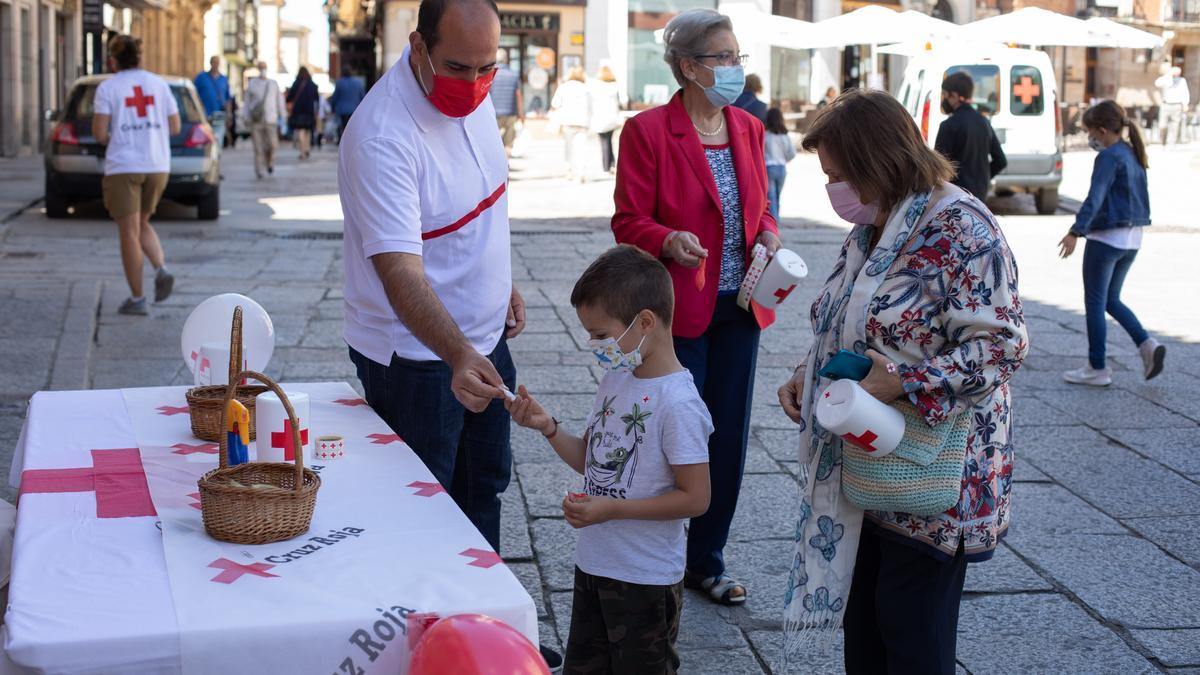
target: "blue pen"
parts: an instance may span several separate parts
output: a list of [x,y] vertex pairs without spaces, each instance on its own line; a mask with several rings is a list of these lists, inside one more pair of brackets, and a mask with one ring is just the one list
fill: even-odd
[[248,462],[249,426],[249,410],[237,400],[230,400],[227,407],[227,430],[228,462],[229,466],[235,466]]

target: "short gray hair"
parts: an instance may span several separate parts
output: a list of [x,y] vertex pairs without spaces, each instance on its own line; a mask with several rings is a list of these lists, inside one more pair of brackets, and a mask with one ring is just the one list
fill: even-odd
[[665,46],[664,59],[669,65],[675,78],[680,86],[685,86],[686,82],[681,67],[682,59],[693,58],[706,48],[707,41],[712,32],[723,29],[733,32],[732,22],[729,17],[711,9],[690,9],[679,14],[672,19],[665,28],[663,39]]

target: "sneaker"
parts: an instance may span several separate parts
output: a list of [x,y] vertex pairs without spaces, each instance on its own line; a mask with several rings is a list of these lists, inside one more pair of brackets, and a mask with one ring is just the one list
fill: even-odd
[[546,662],[549,672],[553,675],[560,675],[563,671],[564,659],[559,653],[549,646],[543,644],[538,646],[542,657]]
[[164,268],[159,269],[155,277],[155,303],[161,302],[167,299],[172,293],[174,281],[174,276]]
[[267,170],[269,175],[270,174],[273,175],[273,171],[274,169],[273,164],[271,165],[269,165]]
[[1112,382],[1111,370],[1107,368],[1101,369],[1094,369],[1089,364],[1080,369],[1064,372],[1063,377],[1064,381],[1074,384],[1102,387],[1110,386]]
[[146,298],[135,299],[131,297],[123,302],[117,310],[119,314],[130,315],[144,316],[148,315],[148,310]]
[[1153,338],[1149,338],[1139,346],[1139,350],[1144,366],[1144,374],[1146,380],[1150,380],[1161,374],[1164,368],[1164,364],[1166,347]]

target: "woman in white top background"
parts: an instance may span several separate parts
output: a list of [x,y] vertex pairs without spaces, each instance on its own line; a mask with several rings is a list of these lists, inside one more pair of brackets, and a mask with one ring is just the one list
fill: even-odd
[[566,79],[557,88],[551,103],[551,117],[560,127],[564,143],[564,153],[568,168],[568,179],[585,181],[584,159],[580,147],[587,137],[591,121],[591,97],[586,84],[583,67],[573,67],[567,73]]
[[764,139],[764,154],[767,172],[769,206],[771,213],[778,223],[780,209],[779,205],[782,189],[787,173],[786,165],[796,156],[795,146],[788,134],[781,108],[772,108],[767,111]]
[[621,110],[623,106],[623,94],[610,67],[605,65],[599,68],[595,79],[590,83],[591,109],[590,126],[592,132],[596,133],[600,141],[602,169],[606,173],[615,173],[615,157],[613,149],[613,134],[621,125]]

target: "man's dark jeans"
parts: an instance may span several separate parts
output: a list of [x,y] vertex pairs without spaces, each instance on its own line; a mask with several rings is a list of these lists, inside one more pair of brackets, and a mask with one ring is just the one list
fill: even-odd
[[[452,370],[442,361],[412,361],[393,355],[390,366],[378,364],[351,348],[350,353],[370,406],[415,452],[495,550],[499,551],[501,502],[499,496],[509,485],[512,462],[510,439],[510,418],[500,399],[494,400],[482,413],[473,413],[463,407],[451,391]],[[502,340],[489,357],[508,387],[515,390],[516,373],[506,342]]]

